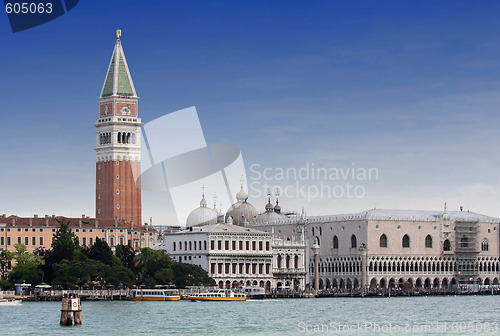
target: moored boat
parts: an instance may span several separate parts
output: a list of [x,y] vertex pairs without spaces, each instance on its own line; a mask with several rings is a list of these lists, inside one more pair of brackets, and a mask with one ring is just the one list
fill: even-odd
[[21,305],[22,301],[23,300],[7,299],[0,299],[0,306],[16,306]]
[[178,289],[131,289],[130,300],[135,301],[180,301],[180,294]]
[[247,296],[243,293],[235,292],[229,289],[218,289],[207,292],[191,294],[188,298],[192,301],[247,301]]
[[264,299],[266,294],[265,289],[266,288],[255,286],[245,286],[238,288],[241,292],[246,294],[247,298],[252,299]]

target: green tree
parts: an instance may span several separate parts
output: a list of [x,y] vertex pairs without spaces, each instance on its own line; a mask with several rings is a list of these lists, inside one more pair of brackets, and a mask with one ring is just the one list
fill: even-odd
[[115,264],[115,261],[113,253],[111,249],[105,240],[100,240],[102,239],[97,238],[95,242],[90,249],[89,253],[88,254],[89,258],[103,262],[103,263],[111,266]]
[[69,226],[70,222],[64,218],[59,222],[60,226],[59,229],[53,234],[54,240],[52,247],[54,250],[60,248],[67,249],[73,251],[73,252],[79,249],[79,243],[78,238],[75,233],[74,234]]
[[187,286],[199,286],[203,285],[210,286],[215,285],[215,281],[209,277],[207,272],[204,269],[197,265],[174,262],[172,266],[173,273],[174,277],[174,282],[177,288],[184,288]]
[[138,274],[138,279],[139,283],[143,283],[149,287],[158,283],[164,284],[160,279],[156,279],[155,276],[160,269],[171,269],[172,261],[168,255],[164,250],[153,250],[150,248],[140,248],[140,253],[136,258],[135,267]]
[[28,283],[35,284],[40,284],[43,280],[43,272],[40,266],[44,264],[44,260],[39,256],[32,253],[27,252],[25,244],[15,244],[16,253],[15,254],[16,265],[13,268],[9,275],[9,280],[14,283],[18,283],[24,281]]
[[121,261],[122,265],[130,269],[133,269],[134,265],[134,263],[135,253],[133,248],[127,245],[117,245],[115,249],[115,254]]
[[5,279],[7,276],[7,271],[10,267],[12,261],[15,255],[15,253],[2,249],[0,249],[0,279]]

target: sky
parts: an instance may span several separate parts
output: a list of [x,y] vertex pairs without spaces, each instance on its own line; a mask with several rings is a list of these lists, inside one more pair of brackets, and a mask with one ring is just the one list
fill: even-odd
[[[144,123],[180,109],[196,106],[207,144],[232,144],[240,148],[246,168],[249,200],[261,212],[266,202],[265,184],[280,188],[280,205],[286,210],[322,215],[358,212],[373,208],[442,210],[446,201],[449,210],[464,209],[500,218],[500,128],[500,20],[500,3],[492,1],[473,2],[463,1],[320,1],[316,2],[264,1],[239,1],[235,2],[110,0],[105,2],[81,1],[73,10],[51,22],[13,34],[6,14],[0,14],[1,63],[0,86],[3,161],[0,167],[0,213],[24,216],[52,214],[70,216],[95,215],[95,126],[99,96],[116,38],[115,29],[122,29],[121,40],[139,99],[139,113]],[[154,224],[177,225],[172,203],[156,192],[143,191],[143,222],[152,217]],[[193,194],[193,208],[197,207],[201,196]],[[315,169],[321,174],[318,178],[311,176]],[[223,212],[231,205],[221,204]]]

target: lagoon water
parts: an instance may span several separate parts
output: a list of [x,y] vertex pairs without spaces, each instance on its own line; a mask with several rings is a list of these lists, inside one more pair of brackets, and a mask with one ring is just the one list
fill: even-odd
[[246,302],[145,302],[111,301],[82,302],[83,326],[63,327],[59,325],[61,302],[23,302],[21,306],[0,306],[0,335],[12,335],[172,335],[357,335],[443,335],[500,335],[500,296],[447,296],[443,297],[404,297],[287,299],[250,300]]

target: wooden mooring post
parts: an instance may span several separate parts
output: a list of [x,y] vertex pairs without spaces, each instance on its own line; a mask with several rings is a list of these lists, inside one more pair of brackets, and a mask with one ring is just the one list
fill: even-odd
[[71,296],[66,296],[62,298],[61,318],[59,323],[62,325],[69,326],[73,325],[73,318],[74,320],[74,324],[77,325],[82,324],[80,298],[75,298]]

